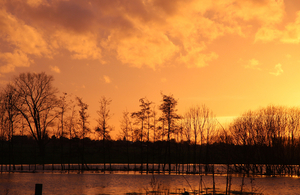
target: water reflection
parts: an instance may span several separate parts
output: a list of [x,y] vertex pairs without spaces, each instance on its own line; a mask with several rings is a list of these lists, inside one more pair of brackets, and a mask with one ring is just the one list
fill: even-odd
[[[25,194],[32,195],[34,192],[35,183],[43,183],[43,194],[72,194],[76,195],[117,194],[124,194],[130,192],[145,193],[145,189],[150,188],[150,181],[153,176],[162,184],[164,188],[174,191],[180,189],[190,189],[190,186],[195,189],[199,188],[200,175],[187,175],[183,176],[178,175],[150,175],[114,174],[93,174],[89,173],[79,174],[63,174],[41,173],[13,173],[9,174],[0,174],[0,194],[5,194],[5,190],[9,190],[9,194]],[[266,177],[264,178],[256,177],[251,185],[251,178],[245,178],[245,190],[250,191],[253,189],[264,194],[299,194],[300,188],[300,180],[297,178],[290,178],[286,177],[270,178]],[[215,176],[216,187],[225,190],[226,180],[226,176]],[[233,177],[232,182],[232,190],[240,190],[241,184],[241,177]],[[212,187],[212,176],[202,176],[205,187]]]

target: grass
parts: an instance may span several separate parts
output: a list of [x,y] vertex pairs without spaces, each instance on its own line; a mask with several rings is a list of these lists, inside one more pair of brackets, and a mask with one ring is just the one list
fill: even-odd
[[[253,192],[255,191],[259,191],[252,188],[251,187],[251,192],[246,192],[241,189],[241,191],[233,190],[227,191],[226,193],[226,190],[221,190],[221,188],[208,188],[210,187],[205,188],[201,191],[199,190],[195,190],[198,186],[193,188],[190,184],[188,180],[184,177],[188,185],[189,190],[183,189],[178,189],[174,190],[166,188],[163,184],[164,183],[153,176],[150,181],[149,184],[150,188],[143,188],[145,189],[145,193],[138,193],[134,192],[126,193],[126,195],[135,195],[140,194],[140,195],[144,194],[149,195],[186,195],[184,194],[193,195],[243,195],[263,195],[263,193],[259,192]],[[201,183],[199,183],[199,188],[200,190]],[[241,182],[243,186],[244,185],[242,180]]]

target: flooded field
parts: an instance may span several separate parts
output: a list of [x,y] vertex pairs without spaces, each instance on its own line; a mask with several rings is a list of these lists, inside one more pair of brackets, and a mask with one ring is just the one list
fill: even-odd
[[[144,194],[155,186],[151,182],[155,178],[156,184],[155,182],[156,187],[159,185],[161,189],[165,189],[171,192],[180,192],[184,190],[191,191],[198,190],[201,186],[203,189],[208,188],[212,188],[213,182],[211,175],[202,175],[202,186],[198,185],[200,184],[201,176],[197,175],[179,175],[145,174],[135,174],[121,173],[107,174],[91,172],[86,172],[78,174],[77,172],[65,173],[47,173],[4,173],[0,175],[0,194],[15,194],[30,195],[34,194],[35,184],[39,183],[43,184],[43,195],[62,194],[85,195],[114,194],[139,193]],[[300,188],[300,179],[293,177],[257,177],[253,178],[245,177],[244,183],[243,187],[244,191],[260,193],[267,195],[294,194],[299,194]],[[217,190],[224,191],[226,184],[226,176],[218,175],[215,178],[215,185]],[[231,189],[238,191],[241,189],[242,181],[242,177],[233,174]]]

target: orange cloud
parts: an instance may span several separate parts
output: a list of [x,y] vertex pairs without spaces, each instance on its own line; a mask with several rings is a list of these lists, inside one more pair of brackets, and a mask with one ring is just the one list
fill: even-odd
[[255,69],[260,70],[260,68],[258,66],[260,65],[259,61],[253,58],[254,59],[249,60],[247,64],[246,63],[245,68],[250,69]]
[[59,67],[55,66],[50,66],[50,68],[53,72],[60,73],[60,71]]
[[47,43],[43,37],[42,32],[37,29],[25,24],[23,21],[17,18],[3,9],[0,9],[0,24],[1,26],[0,37],[4,40],[12,44],[18,49],[25,53],[40,56],[50,57],[48,56],[52,53],[51,52]]
[[300,41],[300,12],[297,12],[297,18],[296,16],[295,22],[291,23],[285,26],[285,31],[284,29],[283,35],[281,41],[285,43],[289,43],[298,44]]
[[97,45],[97,36],[91,33],[81,34],[74,33],[72,32],[62,31],[58,31],[53,35],[54,41],[54,46],[60,48],[64,48],[68,50],[72,53],[72,57],[75,59],[101,59],[101,50]]
[[107,83],[111,83],[111,80],[109,76],[104,75],[103,77],[106,84]]
[[242,18],[242,19],[246,21],[253,20],[259,20],[257,21],[264,25],[269,24],[277,24],[281,22],[285,13],[284,6],[284,1],[282,0],[276,0],[278,1],[270,0],[245,0],[243,1],[232,1],[232,3],[227,10],[231,14],[228,14],[229,16]]
[[5,73],[14,72],[16,67],[29,67],[32,62],[25,53],[19,50],[16,50],[12,53],[7,52],[5,53],[0,53],[0,62],[3,62],[0,64],[4,64],[4,65],[0,67],[0,73]]
[[283,72],[282,66],[279,62],[276,66],[275,64],[275,72],[268,72],[271,74],[277,76],[281,75],[284,71]]
[[118,58],[124,63],[132,65],[136,67],[141,67],[145,65],[154,69],[158,66],[162,65],[168,60],[178,51],[178,47],[169,40],[166,35],[152,31],[150,36],[150,31],[148,35],[144,34],[136,37],[132,37],[125,39],[120,40],[119,42],[113,42],[116,48],[115,48],[118,53]]
[[[258,29],[254,41],[270,41],[281,37],[281,33],[274,26],[282,21],[284,14],[284,1],[265,0],[261,1],[253,0],[238,1],[234,0],[211,0],[205,1],[193,0],[189,1],[179,0],[144,0],[118,1],[94,0],[86,1],[80,0],[76,1],[58,0],[51,1],[31,0],[22,1],[18,0],[4,1],[0,14],[0,38],[30,57],[53,57],[63,49],[68,50],[73,59],[97,59],[104,63],[108,59],[117,59],[125,64],[136,67],[149,67],[153,69],[170,64],[180,64],[189,67],[200,67],[207,66],[210,61],[214,60],[219,56],[216,52],[209,50],[209,44],[221,37],[232,34],[244,37],[249,35],[249,28]],[[298,37],[297,22],[286,27],[287,31],[284,35],[283,42],[295,42]]]
[[31,6],[36,7],[42,4],[43,2],[43,0],[27,0],[27,4]]
[[281,31],[276,29],[277,28],[272,27],[268,26],[270,27],[262,27],[256,32],[255,37],[255,42],[260,41],[267,42],[272,41],[281,37],[282,36],[282,32]]

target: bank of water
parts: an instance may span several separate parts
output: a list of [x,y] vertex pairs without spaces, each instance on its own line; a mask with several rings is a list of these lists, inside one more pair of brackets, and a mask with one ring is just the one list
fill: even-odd
[[267,164],[232,164],[228,165],[224,164],[144,164],[117,164],[108,163],[104,164],[17,164],[19,165],[11,164],[0,164],[0,173],[13,172],[60,172],[89,171],[93,171],[97,173],[113,173],[117,172],[138,173],[165,173],[178,175],[182,174],[241,174],[261,176],[265,175],[268,176],[300,176],[300,165],[295,165],[275,164],[271,165]]
[[[179,191],[184,189],[190,191],[199,189],[199,187],[201,176],[197,175],[173,175],[151,174],[135,174],[121,173],[107,174],[91,172],[88,171],[83,173],[74,172],[66,173],[51,172],[45,173],[4,173],[0,175],[0,194],[4,194],[15,195],[15,194],[30,195],[34,194],[35,183],[39,183],[43,184],[43,195],[61,194],[85,195],[114,194],[139,193],[144,193],[152,188],[151,181],[154,177],[156,181],[156,185],[160,185],[160,188],[166,189],[172,192]],[[246,191],[252,191],[265,194],[266,195],[275,195],[286,194],[295,195],[300,193],[300,179],[295,177],[245,177],[243,189]],[[226,182],[226,175],[215,175],[215,183],[217,190],[225,190]],[[232,175],[232,190],[240,191],[242,182],[242,177],[237,175]],[[202,175],[202,188],[211,188],[213,182],[212,175]]]

